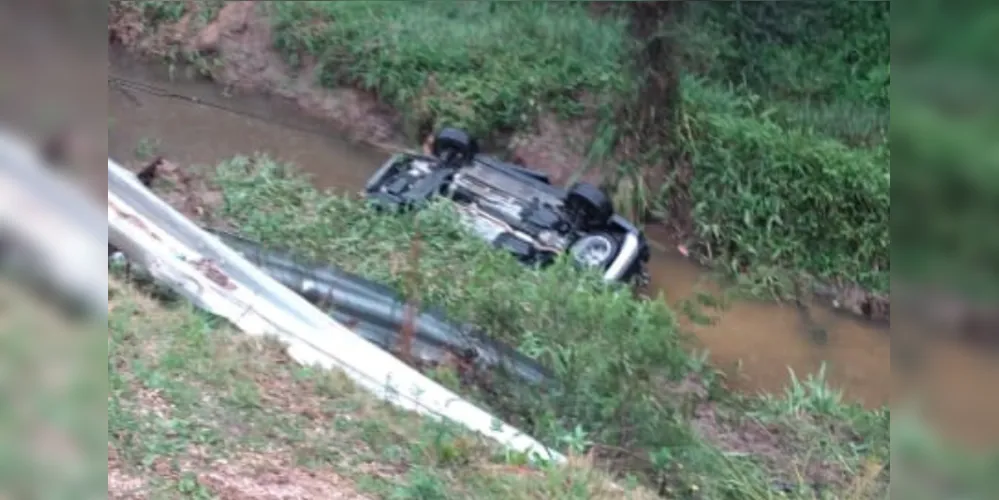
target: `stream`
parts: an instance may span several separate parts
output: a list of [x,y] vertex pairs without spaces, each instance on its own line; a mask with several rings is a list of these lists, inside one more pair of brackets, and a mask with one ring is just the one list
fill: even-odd
[[[310,175],[317,186],[352,195],[359,191],[369,176],[385,159],[388,152],[349,142],[317,120],[305,117],[293,104],[259,95],[227,95],[219,85],[169,74],[162,66],[112,60],[109,64],[110,77],[144,83],[149,91],[109,91],[109,154],[124,164],[138,165],[140,144],[154,143],[157,153],[180,165],[213,164],[236,155],[264,153],[278,160],[294,163]],[[789,385],[791,370],[801,379],[825,366],[828,383],[843,392],[845,398],[871,408],[890,404],[893,393],[913,380],[892,375],[889,330],[816,305],[808,308],[808,315],[792,305],[736,300],[719,309],[701,311],[713,320],[709,323],[694,321],[682,313],[682,303],[704,293],[718,294],[724,289],[711,279],[710,273],[665,244],[665,234],[655,226],[645,229],[654,248],[649,267],[651,275],[650,295],[661,295],[674,307],[685,331],[691,333],[696,344],[710,354],[710,362],[727,374],[729,386],[748,393],[782,391]],[[941,422],[956,430],[973,429],[972,439],[999,442],[999,400],[981,395],[977,385],[989,380],[999,381],[999,369],[990,357],[958,342],[937,342],[919,376],[939,409]],[[816,342],[814,331],[816,325],[826,332],[824,342]]]

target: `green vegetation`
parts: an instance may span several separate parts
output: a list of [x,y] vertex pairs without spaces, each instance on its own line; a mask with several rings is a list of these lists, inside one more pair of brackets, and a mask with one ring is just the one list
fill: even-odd
[[[660,168],[663,186],[634,183],[649,211],[679,217],[700,241],[702,251],[732,274],[775,270],[765,283],[776,288],[789,275],[858,283],[877,291],[888,292],[890,181],[887,136],[888,78],[887,4],[849,3],[781,9],[770,3],[740,3],[738,12],[691,1],[676,18],[663,15],[654,31],[669,38],[679,88],[648,91],[651,82],[669,80],[633,62],[653,58],[644,40],[634,39],[630,5],[611,7],[598,14],[579,3],[476,2],[274,2],[260,6],[273,24],[275,49],[297,69],[316,63],[317,83],[332,87],[350,85],[365,89],[404,112],[414,135],[448,123],[493,138],[530,127],[541,113],[597,119],[600,131],[590,147],[635,178]],[[563,264],[542,272],[527,269],[465,234],[444,203],[418,213],[387,218],[358,202],[318,192],[301,176],[264,158],[236,158],[216,170],[226,205],[217,216],[262,243],[297,249],[303,257],[331,262],[392,286],[423,305],[443,307],[454,319],[472,322],[552,368],[566,387],[546,394],[497,379],[488,388],[464,386],[444,367],[435,376],[543,440],[576,455],[591,454],[597,466],[618,475],[622,484],[638,482],[669,497],[725,499],[788,498],[884,498],[889,476],[889,413],[847,405],[819,377],[793,383],[787,394],[764,398],[730,395],[703,358],[691,356],[664,301],[644,301]],[[170,313],[181,322],[163,330],[187,332],[175,338],[154,331],[144,334],[162,349],[146,352],[145,343],[131,344],[136,327],[118,326],[112,358],[133,360],[131,369],[108,367],[118,391],[109,405],[109,429],[131,467],[148,472],[193,446],[213,448],[216,457],[260,452],[264,442],[278,442],[314,470],[332,470],[370,486],[371,493],[396,498],[519,498],[540,483],[547,498],[586,498],[602,482],[566,480],[563,471],[530,475],[526,483],[500,475],[505,491],[482,476],[522,463],[522,458],[466,451],[466,436],[403,417],[368,403],[340,380],[330,389],[327,375],[299,373],[276,359],[254,367],[236,366],[240,350],[255,349],[220,335],[214,324],[184,311]],[[297,391],[263,387],[264,372],[306,387],[305,399],[326,408],[319,419],[276,396]],[[620,120],[638,109],[664,132],[636,148],[620,140],[639,129]],[[176,418],[142,414],[144,391],[143,386],[166,398]],[[163,486],[201,496],[199,483],[175,464]],[[336,452],[361,442],[361,459]],[[314,436],[305,430],[333,426],[338,432]],[[649,98],[675,89],[680,100]]]
[[884,2],[834,2],[790,5],[776,2],[740,2],[730,5],[695,1],[672,30],[687,77],[682,80],[684,118],[680,132],[680,149],[691,162],[694,173],[689,187],[695,231],[712,256],[733,272],[778,268],[802,272],[827,282],[850,281],[877,292],[889,292],[890,258],[890,160],[887,139],[889,73],[889,5]]
[[[674,62],[687,73],[681,85],[683,119],[673,124],[661,124],[674,110],[653,110],[662,126],[675,125],[674,161],[692,163],[692,181],[676,199],[690,200],[689,206],[677,206],[670,190],[635,182],[630,195],[658,213],[688,214],[706,255],[729,271],[762,277],[761,269],[787,270],[768,277],[774,287],[802,273],[821,280],[853,282],[879,292],[889,291],[889,190],[887,134],[889,68],[888,3],[835,2],[830,4],[790,6],[769,2],[746,2],[728,6],[693,1],[674,17],[664,8],[659,31],[667,33],[678,54]],[[633,159],[612,151],[631,124],[614,122],[632,110],[659,103],[634,102],[643,68],[633,67],[641,45],[628,32],[628,9],[611,9],[596,17],[582,4],[476,2],[472,4],[328,2],[272,4],[276,48],[294,65],[307,56],[318,62],[319,83],[330,86],[355,85],[374,92],[409,116],[412,130],[450,124],[465,126],[483,136],[530,126],[540,111],[557,110],[565,117],[587,113],[603,122],[592,146],[641,171],[663,162],[645,154]],[[598,108],[585,110],[579,101],[582,94],[600,96]],[[664,145],[650,137],[646,148],[662,151]]]
[[901,239],[900,250],[895,252],[901,275],[911,281],[922,283],[942,283],[986,303],[993,303],[999,295],[999,268],[996,257],[999,253],[999,236],[992,230],[999,205],[999,158],[994,137],[998,129],[994,124],[956,119],[930,106],[911,104],[899,108],[893,139],[901,159],[908,166],[907,175],[901,177],[891,193],[897,202],[904,203],[907,209],[898,213],[893,223],[895,234]]
[[851,149],[835,139],[802,129],[790,129],[755,113],[752,98],[690,80],[684,91],[685,120],[683,129],[684,146],[696,172],[690,185],[695,229],[710,253],[734,272],[767,266],[803,271],[827,281],[845,278],[880,292],[889,290],[890,252],[889,220],[890,202],[888,162],[886,157],[863,150]]
[[899,240],[894,254],[898,263],[896,278],[924,285],[943,286],[962,291],[967,298],[993,304],[999,295],[998,239],[994,230],[999,198],[999,158],[995,139],[999,133],[999,101],[995,92],[993,37],[987,36],[999,27],[999,15],[952,10],[934,5],[900,16],[893,27],[897,34],[892,49],[901,55],[906,77],[893,91],[895,120],[890,137],[906,171],[892,188],[892,198],[905,209],[896,212],[892,230]]
[[[888,463],[888,413],[866,411],[846,404],[819,379],[796,384],[785,398],[745,399],[727,394],[703,358],[691,357],[664,302],[635,299],[627,289],[608,286],[565,263],[544,271],[529,270],[465,232],[445,203],[411,214],[388,217],[360,202],[321,193],[287,167],[261,158],[236,158],[215,169],[225,202],[218,216],[252,238],[276,247],[295,248],[306,258],[332,262],[391,285],[422,305],[443,307],[454,319],[472,322],[552,368],[565,385],[561,390],[543,392],[506,383],[498,376],[487,393],[478,388],[455,386],[518,426],[549,443],[576,453],[592,453],[600,466],[684,497],[696,490],[710,498],[771,498],[777,485],[788,485],[796,498],[813,498],[817,487],[836,492],[854,486],[855,478],[867,475],[866,465]],[[723,437],[740,432],[764,432],[779,451],[774,457],[752,446],[729,442]],[[877,468],[872,491],[883,486],[888,474]],[[457,377],[438,372],[444,383],[457,384]],[[818,477],[816,470],[831,470],[833,474]]]
[[650,492],[614,487],[606,475],[593,469],[580,457],[569,466],[532,470],[466,432],[388,407],[353,386],[343,375],[294,365],[276,344],[251,340],[186,305],[153,303],[135,288],[111,281],[108,351],[108,487],[111,498],[247,498],[269,492],[274,496],[307,498],[352,498],[358,492],[385,499],[577,499],[656,498]]
[[788,128],[807,128],[857,147],[878,147],[886,142],[889,109],[890,63],[890,5],[886,2],[859,2],[833,1],[818,3],[755,2],[716,3],[691,2],[684,18],[675,28],[685,70],[709,80],[743,88],[761,97],[768,115]]
[[585,94],[596,96],[608,106],[635,86],[626,64],[631,49],[624,20],[594,20],[580,4],[558,5],[540,2],[481,2],[451,3],[427,2],[284,2],[267,5],[274,22],[275,46],[294,65],[307,56],[316,59],[319,82],[328,86],[356,86],[372,91],[407,114],[412,123],[436,125],[447,123],[467,128],[481,136],[530,126],[540,110],[554,110],[566,115],[578,115],[584,111],[580,98]]
[[[274,48],[293,68],[314,70],[317,83],[329,87],[354,86],[371,92],[406,116],[406,133],[415,138],[445,124],[465,127],[484,138],[500,141],[511,133],[530,129],[543,113],[596,120],[594,136],[587,138],[591,164],[603,166],[622,207],[667,218],[699,242],[700,253],[731,274],[746,276],[776,292],[790,279],[808,277],[834,283],[857,284],[875,292],[888,293],[890,268],[888,123],[890,72],[889,3],[839,1],[818,4],[765,2],[594,5],[583,2],[263,2],[257,11],[272,22]],[[140,4],[151,25],[182,18],[188,7],[152,0]],[[199,19],[217,13],[217,1],[196,8]]]

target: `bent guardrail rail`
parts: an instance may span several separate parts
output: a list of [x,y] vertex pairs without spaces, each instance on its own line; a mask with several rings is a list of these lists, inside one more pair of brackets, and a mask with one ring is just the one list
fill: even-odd
[[552,388],[558,386],[552,373],[539,363],[507,345],[490,338],[475,326],[451,322],[440,310],[407,311],[409,305],[403,296],[391,288],[333,266],[306,262],[284,250],[266,249],[257,243],[235,234],[210,228],[204,229],[284,286],[305,298],[357,334],[385,350],[402,347],[409,350],[405,354],[418,361],[433,364],[453,362],[478,372],[500,372],[530,386]]
[[257,336],[274,336],[287,345],[288,352],[298,363],[341,369],[356,383],[376,396],[399,407],[435,418],[444,418],[490,438],[512,450],[557,463],[566,461],[563,456],[434,382],[396,358],[360,337],[319,310],[303,298],[281,285],[234,250],[203,230],[153,194],[130,172],[108,159],[108,241],[157,280],[184,296],[200,308],[227,319],[245,333]]

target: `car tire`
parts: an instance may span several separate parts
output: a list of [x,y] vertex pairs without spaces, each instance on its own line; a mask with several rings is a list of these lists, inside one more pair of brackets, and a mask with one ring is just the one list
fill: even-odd
[[572,185],[566,197],[566,206],[570,211],[575,213],[578,218],[577,222],[582,224],[586,227],[601,227],[613,216],[614,210],[611,200],[600,188],[588,183],[577,183]]
[[610,265],[617,256],[620,249],[620,243],[614,235],[604,232],[587,233],[569,247],[569,253],[574,262],[585,267],[603,269]]
[[468,132],[461,129],[453,128],[443,128],[435,137],[432,148],[432,152],[434,156],[442,159],[446,159],[468,161],[478,154],[478,146],[477,142]]

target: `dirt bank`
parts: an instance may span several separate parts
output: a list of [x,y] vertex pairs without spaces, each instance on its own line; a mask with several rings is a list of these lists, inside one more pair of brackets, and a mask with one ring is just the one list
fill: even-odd
[[328,121],[339,131],[355,140],[379,143],[402,142],[399,114],[380,103],[374,95],[350,88],[324,89],[314,84],[312,72],[307,69],[296,72],[287,66],[272,48],[272,36],[269,22],[258,14],[257,2],[228,2],[208,21],[204,16],[205,5],[189,2],[189,11],[178,22],[149,26],[141,13],[134,5],[115,2],[110,6],[109,25],[109,43],[119,45],[136,54],[193,63],[205,76],[236,91],[259,92],[275,95],[294,101],[304,112]]

